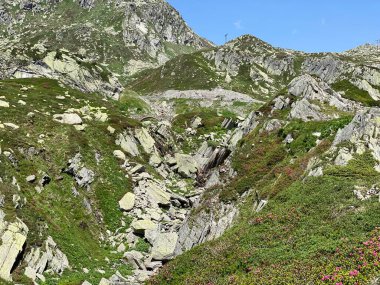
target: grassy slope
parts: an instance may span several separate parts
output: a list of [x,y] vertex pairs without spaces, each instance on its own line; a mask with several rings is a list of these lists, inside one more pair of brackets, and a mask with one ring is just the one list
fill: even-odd
[[134,79],[129,83],[128,87],[133,90],[142,94],[151,93],[173,89],[176,90],[203,89],[212,89],[217,87],[224,79],[218,77],[216,73],[210,66],[209,62],[202,56],[201,52],[197,52],[192,54],[178,56],[178,57],[168,62],[161,67],[154,69],[145,70],[134,77]]
[[[107,229],[114,230],[120,226],[121,213],[117,206],[118,201],[126,192],[131,190],[131,183],[120,170],[119,164],[112,154],[115,148],[114,138],[106,129],[109,124],[118,130],[127,127],[133,127],[139,124],[126,116],[126,107],[115,102],[106,102],[98,95],[83,94],[77,91],[60,87],[56,81],[44,79],[27,79],[25,80],[9,80],[0,82],[0,96],[5,96],[6,100],[16,107],[1,108],[0,118],[2,122],[13,122],[20,126],[19,130],[0,129],[0,142],[2,150],[12,149],[19,161],[17,167],[11,165],[9,160],[2,158],[0,173],[5,183],[0,185],[2,193],[6,193],[6,203],[5,207],[8,219],[18,216],[27,224],[30,230],[27,248],[40,244],[47,235],[51,235],[64,253],[68,256],[73,271],[67,271],[59,281],[47,282],[47,284],[80,284],[84,279],[96,281],[101,276],[94,270],[101,267],[107,271],[106,275],[116,268],[128,273],[129,268],[118,261],[120,256],[111,254],[109,249],[98,241],[99,235]],[[106,106],[110,118],[108,123],[85,121],[89,125],[84,132],[78,132],[72,126],[62,125],[52,120],[52,114],[61,113],[70,107],[79,108],[88,104],[94,107]],[[76,187],[80,193],[80,197],[74,197],[70,191],[76,185],[72,177],[60,172],[78,151],[82,154],[85,165],[97,174],[90,191]],[[28,175],[35,174],[39,177],[38,171],[44,171],[53,179],[40,194],[25,179]],[[27,199],[26,205],[21,209],[14,209],[11,198],[16,193]],[[33,146],[40,150],[40,155],[27,158],[21,151]],[[93,213],[88,215],[83,205],[84,196],[92,202]],[[22,187],[20,193],[11,184],[13,175]],[[57,95],[63,95],[67,90],[72,97],[63,100],[55,99]],[[83,266],[91,269],[91,274],[87,275],[81,274]],[[98,165],[95,160],[95,152],[100,152],[102,159]],[[29,112],[35,112],[35,119],[30,119],[25,115]],[[16,273],[15,281],[22,277],[22,271]],[[45,137],[41,145],[38,140],[42,133]],[[20,91],[22,86],[31,87],[28,91]],[[17,103],[21,99],[28,103],[24,106]],[[106,257],[110,259],[110,263],[105,262]],[[44,230],[45,224],[50,226]]]
[[360,89],[351,83],[347,80],[343,80],[332,84],[333,89],[337,91],[343,91],[344,93],[343,97],[351,100],[355,100],[362,103],[366,106],[379,106],[380,103],[372,99],[368,92]]
[[[372,257],[372,253],[369,248],[362,260],[359,250],[353,250],[373,235],[380,216],[377,199],[361,202],[354,197],[353,190],[355,185],[364,185],[368,187],[380,181],[380,176],[373,168],[374,162],[369,154],[358,156],[345,167],[331,166],[326,168],[324,177],[303,179],[308,160],[313,156],[321,156],[328,148],[337,129],[349,122],[349,117],[329,122],[317,123],[308,123],[294,122],[274,134],[260,134],[256,131],[242,141],[243,145],[234,160],[235,167],[240,175],[224,188],[213,190],[211,195],[218,195],[224,201],[234,200],[240,194],[252,188],[257,191],[262,199],[269,199],[269,204],[262,212],[256,213],[253,208],[254,201],[251,196],[241,208],[241,215],[237,223],[220,238],[195,248],[169,263],[150,284],[326,284],[335,284],[342,280],[344,284],[363,284],[380,271]],[[283,137],[292,132],[295,141],[287,147],[282,144]],[[316,147],[316,139],[312,133],[317,131],[322,133],[323,142]],[[333,276],[337,279],[321,281],[323,275]],[[348,275],[359,268],[359,273],[357,277]]]
[[[124,67],[130,59],[148,62],[155,61],[137,47],[128,46],[124,43],[123,36],[123,22],[125,17],[123,9],[107,4],[106,1],[98,1],[92,9],[83,9],[78,6],[80,5],[69,0],[65,0],[61,2],[53,5],[44,17],[39,13],[27,13],[25,18],[22,24],[18,24],[13,26],[17,34],[28,35],[19,37],[20,42],[30,47],[39,42],[43,42],[51,50],[61,49],[64,48],[74,53],[78,53],[80,49],[85,49],[88,57],[93,59],[100,63],[106,63],[111,71],[120,74],[124,74]],[[174,57],[180,54],[189,53],[196,51],[193,47],[179,45],[171,43],[165,43],[165,52],[170,57]],[[10,37],[4,28],[0,35]],[[15,17],[18,12],[16,8],[13,12]],[[125,76],[119,79],[124,83]]]

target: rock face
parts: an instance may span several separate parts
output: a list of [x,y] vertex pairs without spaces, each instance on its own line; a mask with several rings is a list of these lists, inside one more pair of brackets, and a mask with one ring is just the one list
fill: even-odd
[[37,277],[42,280],[41,275],[46,271],[53,272],[57,274],[61,274],[65,269],[69,268],[69,264],[68,260],[66,256],[63,252],[58,249],[57,245],[51,237],[48,237],[44,244],[41,248],[32,248],[30,252],[26,255],[25,260],[27,266],[25,270],[25,274],[34,281]]
[[[176,55],[207,47],[212,47],[211,43],[195,34],[186,24],[177,11],[164,0],[112,0],[108,1],[88,0],[81,0],[71,1],[69,8],[76,12],[70,24],[64,14],[68,7],[62,7],[64,1],[28,1],[26,5],[21,4],[17,5],[10,1],[5,1],[0,8],[0,25],[3,31],[8,31],[7,38],[13,40],[14,46],[4,45],[3,54],[9,53],[13,50],[25,59],[27,54],[22,54],[22,50],[29,48],[28,38],[18,36],[23,32],[35,34],[39,41],[33,49],[33,57],[29,53],[30,64],[19,66],[19,62],[12,61],[17,71],[16,77],[42,76],[62,79],[83,90],[100,92],[108,96],[117,97],[121,90],[117,78],[108,72],[101,65],[93,66],[93,59],[111,66],[118,62],[120,67],[110,71],[123,74],[128,76],[137,71],[161,64]],[[107,21],[91,19],[87,15],[100,10],[106,19],[112,18],[114,21]],[[45,26],[29,18],[33,13],[44,19]],[[3,65],[8,71],[3,73],[14,75],[15,71],[10,64]],[[71,41],[66,41],[66,35],[82,35]],[[68,52],[70,56],[66,54],[55,54],[56,49],[62,49]],[[105,48],[110,42],[114,43],[114,47]],[[45,54],[49,54],[47,58],[40,60]],[[51,32],[49,27],[57,27]],[[80,61],[87,56],[88,60]]]
[[11,275],[11,271],[20,253],[22,252],[27,238],[28,230],[27,226],[20,220],[18,220],[12,223],[5,222],[3,219],[5,215],[1,212],[0,234],[2,243],[0,247],[0,278],[8,281],[12,281]]
[[19,66],[13,71],[12,78],[19,78],[45,77],[59,80],[65,84],[75,87],[84,92],[98,92],[108,97],[118,99],[123,88],[115,76],[104,67],[90,68],[86,64],[82,62],[80,58],[67,52],[61,52],[52,51],[45,56],[42,61],[36,62],[31,60],[28,65]]
[[137,139],[140,143],[142,147],[146,153],[152,153],[154,150],[155,142],[151,135],[149,133],[147,129],[143,128],[139,129],[137,129],[135,133]]
[[198,166],[197,163],[193,157],[189,155],[181,154],[175,154],[175,158],[176,164],[178,168],[178,173],[184,177],[186,178],[190,178],[194,176],[197,171]]
[[72,176],[73,176],[76,182],[79,187],[84,187],[88,189],[89,189],[90,185],[94,180],[95,176],[95,173],[91,170],[83,166],[82,157],[80,153],[77,153],[73,158],[68,161],[67,167],[62,171]]
[[[366,151],[370,151],[375,159],[379,164],[375,168],[380,171],[380,112],[378,108],[368,108],[357,114],[351,122],[345,127],[337,132],[336,136],[333,143],[333,150],[338,149],[338,154],[335,163],[339,165],[346,165],[353,157],[353,153],[362,154]],[[340,144],[345,142],[351,142],[352,147],[347,147],[339,148]]]
[[168,42],[183,45],[188,45],[197,48],[210,46],[210,43],[194,34],[184,22],[176,10],[175,10],[163,0],[145,0],[143,1],[136,1],[126,6],[125,17],[123,24],[124,28],[123,33],[124,41],[129,44],[134,44],[154,58],[158,58],[161,62],[168,59],[164,51],[164,42]]
[[239,211],[232,205],[225,205],[221,204],[216,208],[211,207],[211,211],[203,211],[195,217],[189,217],[181,227],[178,233],[178,239],[175,248],[175,255],[179,255],[195,246],[210,240],[217,238],[222,235],[224,231],[232,225],[233,220]]
[[[321,80],[318,80],[309,75],[303,75],[292,80],[288,87],[289,94],[296,97],[297,101],[292,104],[289,117],[303,120],[304,121],[308,121],[312,120],[317,121],[327,120],[335,117],[339,117],[339,112],[352,112],[360,108],[360,104],[343,98],[340,94],[332,90],[330,86]],[[336,108],[335,114],[330,114],[331,112],[325,112],[325,110],[330,107]],[[283,108],[283,106],[275,106],[275,108]]]

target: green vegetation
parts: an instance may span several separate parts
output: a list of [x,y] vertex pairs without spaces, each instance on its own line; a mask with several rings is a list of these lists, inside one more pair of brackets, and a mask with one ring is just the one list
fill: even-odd
[[[0,142],[2,150],[11,150],[17,159],[17,165],[8,160],[3,160],[0,167],[4,184],[0,184],[0,193],[7,193],[4,209],[8,220],[13,220],[16,215],[26,223],[29,229],[27,248],[38,245],[50,234],[68,258],[73,270],[67,270],[58,282],[53,276],[45,284],[80,284],[85,280],[96,283],[102,277],[109,277],[119,267],[126,272],[130,272],[130,268],[120,262],[121,254],[113,254],[111,248],[99,242],[100,235],[108,229],[113,231],[121,227],[120,222],[122,214],[117,205],[122,196],[131,189],[131,182],[121,170],[118,162],[112,155],[115,137],[107,131],[108,123],[119,131],[126,127],[132,127],[138,123],[124,115],[124,106],[118,102],[106,101],[99,94],[84,94],[75,90],[59,86],[57,81],[45,79],[0,80],[0,95],[4,97],[12,106],[1,110],[1,122],[11,122],[21,127],[17,130],[0,129]],[[86,121],[87,126],[84,132],[76,131],[73,126],[64,125],[53,121],[53,114],[61,113],[70,108],[80,108],[84,106],[105,107],[110,118],[125,118],[121,121],[113,120],[105,123],[94,121]],[[95,179],[89,191],[76,185],[75,180],[70,175],[62,173],[68,162],[77,153],[81,153],[83,165],[95,172]],[[39,179],[42,173],[47,173],[52,180],[39,195],[34,188],[36,184],[25,182],[26,177],[34,173]],[[15,209],[12,200],[12,193],[26,198],[27,202],[21,209]],[[13,274],[15,282],[21,282],[23,276],[21,267]],[[15,176],[21,188],[20,192],[10,183]],[[27,154],[31,146],[36,149],[36,154]],[[92,273],[87,275],[82,272],[82,268],[88,268]],[[97,269],[104,269],[106,274],[95,273]],[[90,202],[90,210],[84,206],[86,201]],[[26,105],[19,105],[18,100],[26,101]],[[74,188],[79,192],[77,196],[72,193]],[[100,157],[99,162],[94,158],[97,153]],[[126,225],[131,222],[124,218]],[[26,115],[32,111],[34,115]]]
[[211,69],[210,64],[202,55],[201,52],[195,52],[197,53],[181,55],[174,59],[169,61],[159,68],[151,70],[146,70],[134,76],[133,80],[128,85],[129,88],[141,94],[145,94],[168,90],[172,89],[177,90],[200,89],[211,89],[216,88],[222,79]]
[[[379,238],[372,232],[377,228],[380,215],[377,197],[363,202],[357,199],[353,193],[354,185],[369,187],[380,182],[380,174],[374,170],[374,159],[367,153],[355,156],[347,166],[335,166],[327,167],[322,177],[305,177],[305,172],[309,159],[315,156],[320,157],[329,147],[337,129],[346,124],[349,117],[328,122],[308,123],[293,122],[277,133],[270,134],[254,132],[241,141],[241,147],[233,161],[238,173],[237,178],[224,188],[211,190],[213,196],[218,195],[223,201],[232,201],[237,192],[242,193],[252,189],[256,191],[261,199],[268,199],[269,203],[262,212],[256,213],[253,207],[257,195],[250,195],[240,209],[240,215],[234,226],[220,238],[194,248],[168,264],[149,284],[242,284],[336,284],[332,279],[321,281],[326,275],[333,276],[336,268],[341,268],[338,277],[344,280],[343,284],[364,284],[380,272],[373,261],[367,270],[361,270],[358,276],[351,276],[362,262],[359,256],[361,243],[372,237]],[[295,139],[290,145],[283,145],[282,140],[287,133],[292,133]],[[320,132],[322,142],[316,147],[314,132]],[[366,250],[366,259],[372,260],[370,256],[370,248]]]
[[343,97],[348,99],[362,103],[365,106],[380,106],[380,103],[371,98],[367,91],[360,89],[347,80],[343,80],[332,84],[332,88],[337,91],[343,91],[344,93]]
[[[182,143],[182,149],[185,153],[189,153],[197,149],[204,140],[199,138],[200,136],[212,133],[216,134],[214,135],[215,139],[219,138],[228,131],[222,128],[221,125],[225,117],[218,115],[217,111],[210,109],[205,108],[201,109],[195,111],[191,111],[180,114],[175,117],[173,123],[173,129],[176,133],[185,135],[185,130],[190,127],[193,120],[197,117],[202,118],[202,125],[197,128],[196,136],[190,139],[185,139]],[[225,115],[231,115],[229,112]]]

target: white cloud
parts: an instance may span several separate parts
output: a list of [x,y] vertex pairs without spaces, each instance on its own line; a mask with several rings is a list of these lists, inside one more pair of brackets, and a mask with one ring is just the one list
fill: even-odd
[[243,29],[242,22],[243,21],[239,20],[233,23],[233,25],[234,25],[236,29],[240,30]]

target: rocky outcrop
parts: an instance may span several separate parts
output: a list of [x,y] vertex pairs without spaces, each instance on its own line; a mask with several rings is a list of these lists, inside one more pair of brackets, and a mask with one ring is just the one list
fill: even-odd
[[94,180],[95,177],[95,173],[91,170],[85,167],[82,161],[82,154],[78,153],[71,159],[70,159],[65,169],[63,169],[63,172],[73,176],[76,182],[79,187],[83,187],[89,189],[90,185]]
[[[288,87],[289,94],[295,97],[297,101],[292,104],[289,117],[300,119],[304,121],[314,120],[318,121],[325,120],[340,116],[340,112],[353,112],[360,108],[360,104],[343,98],[340,94],[331,89],[329,85],[319,79],[316,79],[309,75],[303,75],[292,80]],[[280,101],[276,101],[275,105],[279,105],[275,108],[283,108],[284,104],[281,105]],[[335,112],[332,113],[330,107],[335,108]]]
[[158,97],[162,100],[163,99],[169,100],[174,99],[186,99],[208,101],[218,101],[222,100],[224,102],[229,102],[233,103],[235,101],[247,103],[256,103],[263,104],[264,102],[253,98],[248,95],[228,90],[219,88],[212,90],[186,90],[182,91],[174,90],[169,90],[159,94],[152,95],[151,97]]
[[1,238],[0,253],[0,278],[8,281],[12,281],[11,272],[16,263],[17,263],[21,253],[23,252],[25,243],[27,238],[28,228],[22,221],[18,219],[14,222],[8,222],[4,220],[4,214],[1,210],[0,214],[1,218],[0,225],[0,234]]
[[29,65],[24,65],[17,68],[11,77],[18,78],[45,77],[60,80],[61,82],[79,89],[84,92],[98,92],[103,94],[106,96],[118,99],[120,94],[123,89],[116,77],[104,67],[92,63],[86,62],[72,54],[61,51],[52,51],[45,56],[41,61],[31,61]]
[[138,143],[134,136],[126,132],[122,134],[119,134],[117,139],[116,141],[116,145],[119,145],[125,152],[134,157],[139,155],[140,153],[138,147]]
[[195,48],[200,48],[210,46],[210,43],[196,35],[185,23],[180,16],[177,11],[164,1],[160,0],[146,0],[142,1],[136,1],[125,6],[125,18],[123,24],[123,33],[124,41],[128,44],[136,45],[140,50],[146,51],[152,58],[157,58],[162,63],[168,59],[168,57],[165,52],[165,42],[174,43],[174,44],[191,46]]
[[69,264],[68,260],[66,256],[63,252],[58,249],[57,245],[51,237],[49,236],[42,247],[33,247],[30,251],[25,257],[24,261],[27,265],[25,271],[25,275],[33,280],[39,279],[43,281],[44,279],[42,274],[47,273],[61,274],[65,269],[69,268]]
[[208,209],[198,212],[196,216],[190,216],[181,227],[178,232],[178,240],[175,249],[175,255],[179,255],[195,246],[210,240],[217,238],[223,234],[225,230],[231,226],[235,217],[238,213],[238,209],[233,205],[225,205],[219,201],[215,202],[212,204],[217,207],[208,206]]
[[[339,149],[338,150],[338,154],[335,162],[339,165],[344,165],[348,163],[348,161],[352,159],[354,153],[361,154],[368,150],[379,163],[375,168],[380,172],[380,110],[377,108],[368,108],[357,114],[351,122],[345,127],[337,132],[335,139],[334,139],[332,151]],[[350,147],[339,148],[339,145],[346,142],[351,143]]]

